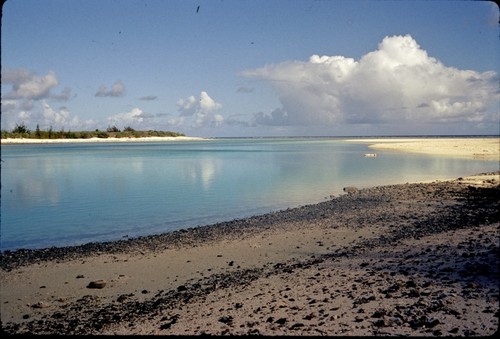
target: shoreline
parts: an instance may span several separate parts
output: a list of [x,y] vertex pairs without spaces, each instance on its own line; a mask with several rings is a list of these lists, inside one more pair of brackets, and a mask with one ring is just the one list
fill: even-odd
[[[490,335],[498,330],[500,216],[498,211],[500,171],[448,179],[356,189],[327,201],[266,214],[156,235],[69,247],[9,251],[0,254],[0,298],[1,332],[8,334],[160,334],[164,335],[233,334],[294,335]],[[369,143],[379,149],[471,158],[483,151],[483,160],[498,160],[498,138],[396,138],[378,139],[345,139],[345,141]],[[104,288],[88,288],[93,281],[105,283]],[[209,139],[183,137],[193,141]],[[492,144],[497,150],[485,152]],[[97,141],[112,142],[117,140],[102,139]]]
[[96,143],[117,142],[115,143],[124,142],[153,142],[176,141],[189,141],[212,140],[208,138],[195,137],[179,136],[177,137],[145,137],[131,138],[127,137],[119,138],[114,137],[104,138],[99,138],[95,137],[86,139],[81,138],[69,139],[42,139],[20,138],[12,138],[0,139],[0,144],[35,144],[58,143]]
[[[384,333],[414,335],[425,334],[490,335],[498,326],[498,282],[498,254],[498,239],[500,220],[498,210],[499,172],[451,180],[371,187],[345,194],[327,201],[263,215],[149,237],[73,247],[9,252],[0,256],[2,329],[8,333],[67,334],[294,334],[371,335]],[[394,314],[396,305],[408,304],[416,315]],[[89,282],[103,279],[107,285],[101,289],[88,289]],[[468,276],[455,276],[462,270],[469,270]],[[442,300],[441,306],[432,306],[432,300]],[[472,267],[483,267],[480,272],[471,272]],[[432,262],[432,267],[421,266],[425,262]],[[473,295],[470,286],[475,285]]]
[[496,137],[472,137],[468,138],[456,137],[442,137],[438,138],[430,137],[417,138],[395,137],[389,137],[387,138],[368,138],[346,139],[347,142],[365,143],[369,143],[369,147],[375,150],[384,150],[411,153],[415,153],[442,156],[448,156],[489,161],[500,161],[500,138]]
[[[376,150],[401,152],[423,154],[439,156],[446,156],[489,161],[500,161],[500,138],[492,136],[490,137],[463,137],[458,136],[454,137],[379,137],[375,138],[371,137],[361,138],[339,138],[340,141],[352,143],[360,143],[369,144],[369,148]],[[179,136],[180,137],[160,137],[118,138],[113,137],[107,138],[99,138],[95,137],[87,139],[36,139],[14,138],[0,139],[0,144],[4,145],[21,144],[78,143],[118,143],[127,142],[131,143],[152,142],[187,141],[204,141],[216,139],[210,138]]]

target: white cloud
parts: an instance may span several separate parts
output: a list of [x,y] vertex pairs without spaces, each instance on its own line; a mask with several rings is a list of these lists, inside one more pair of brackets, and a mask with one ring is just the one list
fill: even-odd
[[347,123],[354,124],[393,123],[414,122],[424,123],[439,122],[483,122],[497,119],[496,112],[488,111],[488,106],[493,102],[498,101],[498,78],[495,72],[478,72],[447,67],[434,58],[429,56],[410,35],[386,37],[379,45],[378,49],[363,56],[359,61],[343,56],[326,56],[312,55],[308,62],[298,61],[289,61],[242,72],[243,76],[257,78],[270,82],[278,95],[282,107],[267,114],[262,112],[255,114],[255,122],[262,125],[330,126]]
[[131,111],[117,114],[107,118],[108,125],[117,127],[121,129],[122,128],[130,126],[131,127],[137,129],[144,125],[146,123],[150,122],[151,119],[154,119],[154,115],[143,111],[139,108],[133,108]]
[[120,80],[117,80],[111,87],[108,91],[105,85],[100,85],[98,90],[95,95],[95,96],[100,97],[120,97],[124,96],[125,91],[125,87],[124,83]]
[[70,99],[71,97],[71,90],[69,87],[65,87],[61,93],[62,94],[55,94],[51,96],[52,99],[60,101],[65,101]]
[[80,125],[80,120],[75,116],[72,117],[70,113],[66,107],[62,107],[57,110],[53,109],[47,102],[43,101],[42,104],[42,122],[39,126],[52,126],[57,129],[65,128],[66,130],[78,128]]
[[[58,81],[56,73],[54,71],[50,71],[44,76],[39,76],[29,70],[23,69],[18,69],[14,70],[6,70],[2,72],[2,86],[7,84],[12,85],[11,91],[7,92],[3,98],[4,99],[15,99],[36,100],[48,98],[51,96],[50,90],[58,85]],[[63,96],[59,96],[59,100],[63,98],[67,99],[69,98],[70,88],[64,90]]]
[[190,116],[194,114],[198,108],[196,98],[192,96],[187,97],[189,98],[183,99],[182,98],[177,101],[177,104],[178,110],[182,113],[179,115],[184,116]]
[[211,126],[214,127],[218,127],[222,125],[224,121],[224,117],[223,116],[219,114],[215,114],[212,119],[211,122]]
[[[175,124],[189,124],[191,121],[191,127],[197,128],[206,126],[217,127],[223,123],[224,119],[222,115],[216,113],[222,108],[222,104],[217,102],[209,96],[207,92],[202,91],[198,100],[192,95],[185,99],[178,99],[177,104],[178,110],[182,119],[176,119]],[[186,119],[189,117],[191,119],[190,122]]]
[[1,116],[2,128],[7,129],[11,129],[18,123],[23,122],[29,126],[35,124],[50,126],[69,127],[74,126],[78,119],[74,117],[70,117],[69,111],[64,107],[56,110],[49,105],[48,101],[68,101],[72,96],[70,87],[65,87],[60,94],[56,94],[52,93],[53,89],[59,84],[55,71],[50,71],[44,76],[38,76],[34,72],[24,69],[2,71],[2,86],[7,85],[12,85],[11,90],[2,96],[2,112]]
[[23,109],[23,107],[18,107],[17,102],[8,100],[4,102],[2,99],[2,129],[10,130],[15,127],[16,124],[23,123],[31,129],[34,129],[37,124],[42,129],[47,129],[51,127],[55,130],[79,130],[92,127],[95,123],[91,120],[83,122],[76,116],[72,115],[70,111],[65,107],[54,108],[46,101],[48,100],[37,101],[35,105],[30,105],[29,109]]
[[211,112],[220,110],[222,107],[222,105],[211,98],[207,93],[208,92],[201,92],[200,95],[200,110],[206,113],[210,113]]

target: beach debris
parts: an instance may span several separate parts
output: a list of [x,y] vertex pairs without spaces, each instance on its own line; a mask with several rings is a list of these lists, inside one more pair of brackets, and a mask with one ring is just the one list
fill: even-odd
[[[286,262],[270,263],[254,270],[240,270],[226,274],[204,277],[193,283],[185,282],[176,289],[161,291],[142,302],[131,293],[120,295],[115,303],[94,295],[86,295],[66,305],[51,304],[50,311],[53,306],[64,306],[64,311],[55,310],[41,321],[33,316],[43,310],[24,315],[22,322],[2,324],[8,333],[109,334],[107,327],[111,322],[132,332],[137,330],[137,316],[148,316],[155,331],[219,335],[246,334],[293,333],[299,335],[321,334],[378,335],[434,335],[478,335],[495,333],[498,326],[498,304],[494,302],[498,297],[498,243],[498,225],[477,226],[479,221],[468,227],[462,225],[462,221],[498,220],[498,194],[488,194],[482,199],[464,199],[462,208],[447,210],[441,206],[432,213],[428,212],[438,204],[426,196],[431,195],[437,201],[452,201],[454,207],[458,201],[450,199],[461,191],[465,196],[478,193],[456,183],[437,183],[430,186],[426,184],[408,184],[396,187],[382,187],[358,190],[355,195],[360,200],[345,196],[328,205],[337,222],[339,218],[350,222],[355,216],[362,227],[385,225],[402,225],[389,228],[390,232],[383,236],[373,233],[370,241],[358,247],[342,248],[340,242],[331,257],[317,255],[305,260]],[[264,277],[286,277],[286,285],[263,281],[266,285],[252,283]],[[210,298],[216,288],[227,288],[226,300],[219,299],[222,294]],[[245,286],[245,295],[235,294],[231,288]],[[315,212],[322,221],[326,206],[322,205]],[[326,238],[314,239],[311,244],[329,244]],[[300,218],[311,217],[302,209],[298,209]],[[415,210],[413,203],[405,205],[398,201],[410,201],[422,207]],[[407,218],[409,211],[424,218]],[[405,241],[416,236],[423,237],[417,242]],[[287,212],[285,221],[296,215]],[[440,228],[439,238],[433,231]],[[170,305],[183,305],[177,308],[170,309]],[[240,259],[233,257],[235,267]],[[301,240],[295,245],[306,246]],[[206,316],[207,322],[197,323]],[[147,290],[136,289],[137,294]],[[443,188],[455,187],[457,191]],[[375,252],[377,257],[367,256]]]
[[40,302],[35,303],[31,305],[32,308],[36,308],[40,309],[50,307],[50,304],[40,301]]
[[352,194],[358,191],[358,188],[357,188],[353,186],[346,186],[348,187],[344,187],[343,190],[345,192],[348,194]]
[[99,280],[91,281],[87,286],[87,288],[96,289],[101,289],[105,287],[106,285],[106,281],[101,279]]
[[178,314],[171,317],[164,317],[163,316],[162,321],[168,320],[168,321],[160,325],[160,330],[163,330],[170,329],[172,325],[176,323],[179,316]]

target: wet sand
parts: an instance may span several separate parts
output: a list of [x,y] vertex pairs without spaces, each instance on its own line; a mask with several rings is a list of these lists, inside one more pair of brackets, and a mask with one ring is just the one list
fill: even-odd
[[[12,334],[26,333],[47,334],[172,334],[357,335],[492,335],[498,328],[499,290],[499,172],[475,177],[466,177],[445,181],[374,187],[351,192],[321,203],[249,218],[150,237],[74,247],[4,253],[0,258],[2,287],[1,291],[2,331]],[[92,282],[105,281],[104,288],[90,288]]]
[[[72,247],[6,252],[0,255],[0,303],[2,332],[9,334],[133,334],[186,335],[195,334],[332,335],[490,336],[498,330],[499,307],[500,171],[440,181],[383,186],[360,189],[351,188],[341,195],[320,203],[253,217],[147,237]],[[469,156],[484,144],[469,149]]]

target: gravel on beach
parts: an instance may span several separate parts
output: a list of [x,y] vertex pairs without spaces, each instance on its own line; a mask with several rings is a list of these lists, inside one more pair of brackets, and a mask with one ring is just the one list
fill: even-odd
[[[335,335],[488,336],[498,331],[499,305],[499,281],[500,187],[497,173],[487,173],[495,178],[475,184],[462,178],[448,181],[381,186],[357,190],[314,204],[253,217],[146,237],[71,247],[30,250],[4,251],[0,256],[2,281],[34,265],[71,262],[105,254],[121,256],[155,254],[174,248],[195,248],[205,244],[243,244],[245,239],[260,239],[255,248],[270,244],[271,235],[276,239],[290,237],[283,241],[287,248],[300,254],[270,260],[264,264],[244,266],[239,258],[227,258],[227,269],[215,269],[195,279],[180,281],[175,288],[148,290],[148,285],[141,291],[116,294],[111,300],[89,292],[72,300],[45,306],[42,301],[31,300],[31,313],[24,313],[20,321],[6,320],[2,315],[1,332],[7,334],[131,334],[188,335]],[[106,281],[95,281],[95,289],[107,289]],[[313,241],[305,245],[305,233],[315,236]]]

